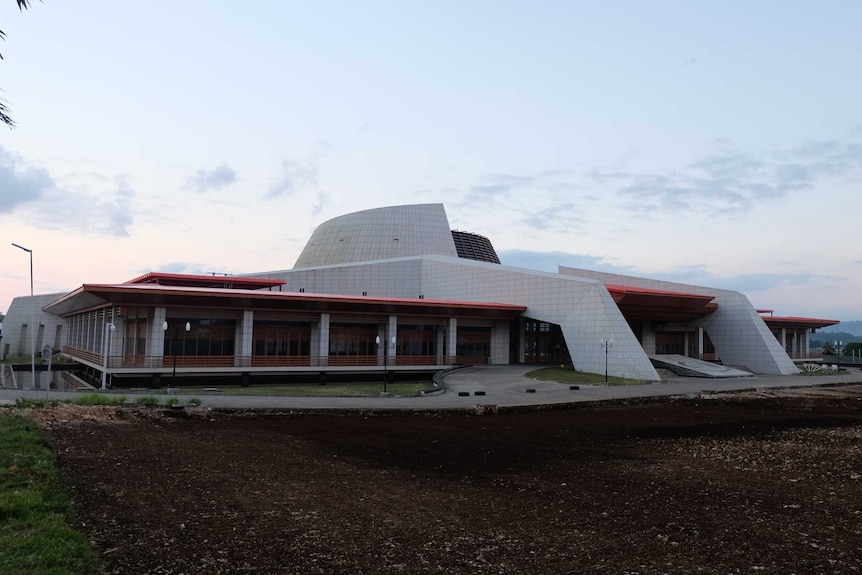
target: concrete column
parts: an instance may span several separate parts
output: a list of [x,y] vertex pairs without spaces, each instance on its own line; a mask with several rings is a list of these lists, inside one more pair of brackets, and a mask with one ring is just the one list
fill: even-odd
[[684,355],[688,357],[689,350],[689,332],[687,331],[685,332],[684,333]]
[[704,329],[701,327],[697,327],[697,336],[698,340],[697,343],[697,347],[698,359],[703,359],[704,349]]
[[149,367],[162,367],[164,350],[165,334],[163,327],[163,323],[166,318],[166,311],[164,307],[155,307],[154,314],[147,329],[146,357],[146,361]]
[[446,338],[445,336],[446,332],[444,326],[437,326],[436,330],[436,347],[437,363],[442,365],[442,359],[445,355],[445,349],[444,349]]
[[[389,360],[389,365],[396,365],[397,361],[397,321],[397,316],[393,315],[388,317],[388,336],[387,341]],[[393,337],[396,342],[395,344],[392,343]]]
[[457,354],[457,318],[449,318],[447,338],[447,348],[446,355],[453,359]]
[[652,355],[656,354],[656,333],[652,324],[648,321],[642,321],[642,345],[644,352],[648,355]]
[[[518,318],[518,333],[517,337],[518,341],[518,363],[522,365],[525,361],[525,331],[526,319],[522,316]],[[570,354],[571,352],[571,348],[567,340],[566,344],[569,349]]]
[[330,331],[330,314],[326,313],[321,313],[320,320],[317,325],[312,327],[312,333],[311,350],[312,356],[317,356],[321,366],[327,366],[328,362]]
[[509,328],[508,323],[500,322],[491,326],[490,351],[489,363],[493,364],[508,364],[509,350]]
[[253,342],[254,312],[250,310],[244,310],[242,318],[237,324],[235,332],[235,347],[234,366],[251,366],[251,357],[253,353]]
[[787,332],[786,328],[781,328],[780,333],[780,340],[782,347],[786,354],[787,349],[786,338]]

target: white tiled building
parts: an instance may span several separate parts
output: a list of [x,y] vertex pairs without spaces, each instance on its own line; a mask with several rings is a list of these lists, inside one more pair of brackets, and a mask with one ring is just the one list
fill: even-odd
[[162,377],[242,374],[243,383],[256,376],[300,371],[329,372],[380,368],[381,363],[395,370],[437,367],[467,362],[573,364],[577,370],[650,381],[660,379],[650,357],[671,354],[715,360],[756,373],[789,374],[797,371],[787,351],[807,351],[807,332],[835,321],[762,317],[741,293],[563,267],[555,274],[501,265],[487,237],[451,230],[442,204],[385,207],[343,215],[318,226],[292,269],[225,278],[152,274],[118,285],[85,285],[71,293],[16,299],[5,321],[3,346],[7,353],[24,355],[34,308],[40,323],[37,345],[52,344],[92,369],[120,378]]

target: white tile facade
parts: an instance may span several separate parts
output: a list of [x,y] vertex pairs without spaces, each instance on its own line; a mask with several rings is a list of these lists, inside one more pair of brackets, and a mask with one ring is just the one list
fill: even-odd
[[719,308],[713,313],[691,323],[703,328],[710,337],[723,364],[744,369],[756,373],[788,375],[797,373],[798,369],[748,300],[743,294],[732,291],[650,279],[571,268],[561,266],[559,270],[562,275],[592,279],[611,284],[713,296]]

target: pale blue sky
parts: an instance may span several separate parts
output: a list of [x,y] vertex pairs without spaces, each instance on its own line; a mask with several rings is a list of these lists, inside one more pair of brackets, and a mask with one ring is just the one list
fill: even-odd
[[403,203],[443,202],[453,227],[488,235],[507,264],[552,271],[560,264],[739,289],[757,306],[773,308],[778,315],[861,319],[862,257],[853,240],[862,169],[862,81],[860,75],[862,3],[798,1],[480,2],[292,2],[44,1],[20,15],[11,0],[0,3],[0,27],[8,36],[1,46],[0,85],[19,127],[0,131],[0,241],[0,310],[29,289],[26,255],[8,244],[15,242],[35,249],[36,292],[65,291],[87,282],[120,282],[148,271],[241,273],[290,268],[316,224],[349,211]]

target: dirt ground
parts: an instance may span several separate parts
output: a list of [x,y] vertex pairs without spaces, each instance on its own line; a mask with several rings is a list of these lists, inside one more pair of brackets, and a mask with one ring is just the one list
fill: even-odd
[[817,391],[723,395],[588,405],[556,410],[466,414],[275,414],[252,416],[203,411],[183,418],[174,413],[75,408],[38,416],[53,438],[79,510],[77,526],[93,540],[111,574],[325,573],[330,574],[414,573],[635,574],[684,573],[859,573],[862,563],[862,387],[850,386]]

